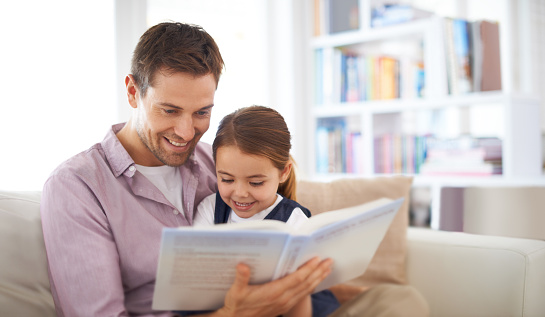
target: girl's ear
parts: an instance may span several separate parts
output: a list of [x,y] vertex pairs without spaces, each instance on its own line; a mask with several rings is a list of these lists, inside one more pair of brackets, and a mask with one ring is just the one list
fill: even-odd
[[284,183],[288,178],[292,169],[292,161],[288,162],[282,171],[280,177],[280,183]]

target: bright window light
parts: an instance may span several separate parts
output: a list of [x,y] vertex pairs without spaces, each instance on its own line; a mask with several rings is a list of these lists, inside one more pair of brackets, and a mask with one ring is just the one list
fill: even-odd
[[62,161],[102,140],[111,124],[115,123],[116,115],[115,95],[114,4],[111,0],[78,1],[68,0],[27,0],[23,1],[1,1],[0,6],[0,35],[3,44],[0,53],[0,100],[1,104],[0,133],[2,159],[0,166],[0,190],[41,190],[47,177]]

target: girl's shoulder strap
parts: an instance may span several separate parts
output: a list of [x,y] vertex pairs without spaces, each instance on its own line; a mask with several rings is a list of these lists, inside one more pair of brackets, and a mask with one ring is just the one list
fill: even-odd
[[222,200],[221,196],[218,191],[216,194],[216,200],[214,216],[214,224],[227,223],[230,213],[230,207]]

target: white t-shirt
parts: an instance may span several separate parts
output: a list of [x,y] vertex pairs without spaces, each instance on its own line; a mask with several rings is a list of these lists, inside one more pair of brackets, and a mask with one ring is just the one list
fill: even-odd
[[[193,221],[193,226],[205,226],[214,225],[214,218],[216,198],[216,193],[215,193],[208,196],[201,202],[197,208],[197,212]],[[278,204],[283,198],[281,195],[277,194],[276,200],[271,206],[248,218],[242,218],[236,215],[236,213],[231,210],[227,223],[236,223],[248,221],[263,220]],[[307,221],[309,220],[300,208],[295,208],[286,223],[296,228]]]
[[165,165],[155,167],[151,167],[135,164],[137,170],[141,173],[160,190],[168,201],[183,215],[182,188],[182,180],[179,168]]

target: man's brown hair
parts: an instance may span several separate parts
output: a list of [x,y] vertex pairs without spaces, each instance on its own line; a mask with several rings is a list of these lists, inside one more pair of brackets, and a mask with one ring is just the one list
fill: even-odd
[[153,85],[154,77],[157,71],[163,71],[169,73],[183,72],[196,76],[213,75],[217,86],[224,64],[218,47],[213,38],[200,26],[176,22],[164,22],[151,27],[141,36],[133,54],[131,66],[131,71],[142,96],[145,96],[148,87]]

